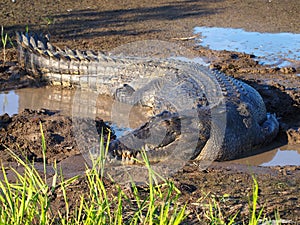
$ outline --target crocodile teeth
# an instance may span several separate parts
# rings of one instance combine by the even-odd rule
[[[122,163],[127,164],[133,164],[135,163],[135,159],[134,154],[130,151],[128,150],[126,150],[122,152],[122,154],[121,159]]]
[[[122,154],[122,159],[125,158],[131,158],[132,157],[132,153],[131,152],[127,150],[128,151],[123,151]]]

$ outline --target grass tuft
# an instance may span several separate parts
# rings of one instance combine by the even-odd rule
[[[44,225],[53,224],[85,225],[96,224],[112,224],[116,225],[127,224],[172,224],[176,225],[181,223],[185,219],[186,215],[185,206],[179,207],[178,199],[180,192],[172,182],[165,180],[159,185],[155,183],[156,177],[161,177],[152,170],[145,153],[143,153],[143,158],[148,169],[149,173],[148,195],[142,196],[136,184],[132,182],[132,195],[130,198],[118,184],[112,184],[117,191],[117,195],[108,194],[107,189],[104,183],[104,176],[105,160],[108,149],[108,145],[104,146],[103,136],[101,139],[101,152],[103,152],[99,158],[93,161],[92,167],[86,169],[84,179],[87,184],[87,190],[85,194],[80,196],[75,206],[71,206],[68,194],[69,193],[68,186],[79,180],[79,175],[66,180],[63,175],[63,171],[58,170],[56,163],[53,164],[54,171],[54,175],[48,177],[46,166],[46,143],[44,133],[40,122],[43,158],[43,174],[39,173],[35,167],[34,163],[25,162],[20,158],[11,150],[8,147],[7,150],[15,161],[22,167],[22,171],[20,172],[13,168],[6,169],[2,165],[2,170],[3,178],[0,182],[0,224],[40,224]],[[59,190],[61,197],[64,202],[64,209],[55,209],[52,202]],[[14,179],[9,179],[9,177],[14,177]],[[7,174],[13,175],[8,177]]]
[[[4,28],[5,27],[1,26],[1,38],[3,50],[2,49],[3,53],[3,62],[4,66],[6,62],[6,47],[8,38],[8,34],[6,32],[4,35]]]
[[[257,210],[258,198],[259,188],[258,183],[255,177],[253,176],[252,175],[253,180],[252,197],[252,203],[253,204],[249,203],[250,213],[251,211],[251,216],[249,221],[249,225],[254,225],[258,224],[262,215],[263,211],[263,206],[259,211],[257,215]]]

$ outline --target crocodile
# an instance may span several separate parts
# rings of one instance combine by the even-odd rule
[[[150,162],[160,162],[170,155],[173,157],[200,160],[220,161],[238,158],[243,154],[248,154],[272,141],[278,133],[279,125],[276,115],[268,113],[262,98],[257,91],[245,83],[215,70],[211,70],[205,66],[195,62],[168,58],[155,58],[109,55],[102,52],[75,50],[67,48],[62,49],[51,44],[47,36],[30,33],[17,32],[17,36],[19,65],[23,67],[30,73],[54,85],[72,86],[92,90],[97,94],[104,94],[112,96],[118,101],[128,104],[148,106],[152,109],[153,115],[149,121],[138,128],[112,141],[109,146],[109,159],[131,163],[140,156],[141,149],[145,149]]]

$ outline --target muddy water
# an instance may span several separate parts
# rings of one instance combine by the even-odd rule
[[[33,109],[39,109],[44,108],[52,110],[58,110],[65,115],[72,116],[74,103],[74,98],[75,90],[62,89],[48,87],[50,88],[28,88],[5,92],[0,93],[0,114],[7,113],[10,115],[16,114],[22,111],[26,108]],[[114,101],[110,96],[99,95],[97,99],[96,110],[93,115],[102,119],[108,123],[115,131],[117,136],[121,136],[124,132],[138,127],[147,121],[149,109],[135,106],[128,109],[128,105],[125,116],[120,109],[116,115],[116,110],[112,111],[112,107],[117,108],[126,108],[126,106]],[[88,108],[89,106],[80,105],[83,108]]]
[[[281,67],[288,66],[295,66],[299,65],[300,59],[300,34],[288,33],[270,33],[248,32],[241,29],[211,27],[197,27],[193,29],[195,33],[200,35],[198,44],[204,47],[207,47],[213,50],[223,50],[243,52],[249,54],[253,54],[258,57],[258,61],[263,64]]]
[[[7,113],[11,115],[19,112],[26,108],[35,109],[45,108],[53,110],[58,110],[67,115],[72,115],[72,108],[74,104],[74,90],[70,90],[54,88],[28,88],[2,93],[0,93],[0,114]],[[138,127],[146,121],[147,121],[147,116],[149,112],[147,109],[140,107],[133,107],[129,109],[130,113],[129,115],[119,114],[121,115],[112,115],[112,107],[116,105],[119,109],[125,107],[113,101],[113,99],[107,96],[98,96],[96,115],[109,123],[114,129],[117,136],[121,136],[124,132]],[[300,145],[295,145],[293,146],[285,146],[277,147],[272,150],[249,157],[233,161],[233,163],[240,163],[250,165],[275,166],[276,165],[300,165]]]
[[[250,165],[271,166],[278,166],[295,165],[299,166],[300,164],[300,145],[284,145],[269,151],[268,151],[255,155],[236,160],[230,162],[237,163]]]

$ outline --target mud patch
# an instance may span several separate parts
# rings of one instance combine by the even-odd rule
[[[37,110],[29,110],[27,109],[20,113],[11,117],[7,114],[2,115],[0,118],[0,144],[1,158],[2,162],[11,161],[11,156],[7,153],[6,148],[9,148],[22,158],[22,159],[37,162],[42,161],[42,137],[40,124],[42,124],[42,129],[43,129],[46,142],[46,154],[47,162],[50,163],[56,161],[58,162],[68,157],[76,155],[81,153],[78,149],[75,138],[73,137],[72,128],[72,119],[69,117],[61,115],[58,111],[53,111],[45,109]],[[99,139],[102,129],[104,133],[104,137],[106,137],[110,129],[101,119],[92,120],[90,119],[82,119],[82,132],[88,132],[88,128],[92,122],[99,133]],[[112,132],[112,138],[114,138],[114,134]]]

